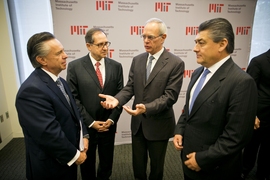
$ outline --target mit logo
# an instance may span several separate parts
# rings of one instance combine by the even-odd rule
[[[155,9],[156,13],[159,9],[160,12],[168,12],[168,8],[170,4],[171,6],[171,3],[169,2],[156,2],[155,5]]]
[[[186,35],[197,35],[198,33],[198,27],[186,27]]]
[[[88,26],[71,26],[70,28],[71,32],[71,35],[77,34],[75,35],[85,35],[86,33],[86,28],[87,30]]]
[[[184,78],[190,78],[192,74],[194,71],[195,70],[184,70]]]
[[[221,13],[222,9],[222,6],[223,8],[224,4],[209,4],[209,12],[220,13]]]
[[[110,49],[108,52],[108,55],[106,55],[110,58],[112,58],[112,55],[114,51],[114,49]]]
[[[144,26],[132,26],[130,27],[131,35],[141,35],[143,32]]]
[[[96,1],[96,10],[100,10],[98,9],[105,10],[109,10],[107,11],[111,10],[111,5],[113,2],[114,1],[109,1],[103,0],[105,1]]]
[[[247,27],[237,27],[236,31],[236,35],[248,35],[249,31],[249,29],[252,27],[248,26],[245,26]]]

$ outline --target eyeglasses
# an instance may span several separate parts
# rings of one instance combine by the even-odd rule
[[[146,38],[151,41],[163,35],[164,34],[161,34],[157,36],[147,35],[141,35],[141,39],[142,37],[144,41]]]
[[[109,47],[111,44],[111,42],[103,42],[105,43],[93,44],[92,42],[92,45],[94,45],[98,47],[99,48],[104,48],[104,46]]]

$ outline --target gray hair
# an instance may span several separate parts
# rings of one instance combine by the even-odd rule
[[[165,23],[160,19],[156,18],[153,18],[149,19],[147,22],[146,20],[146,24],[151,23],[157,23],[159,26],[159,34],[167,34],[167,27]]]

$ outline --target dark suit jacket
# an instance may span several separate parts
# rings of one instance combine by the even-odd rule
[[[260,55],[253,58],[250,63],[247,69],[247,73],[251,75],[254,79],[256,83],[258,91],[258,101],[257,116],[260,120],[260,126],[263,127],[270,127],[270,123],[269,119],[270,115],[270,69],[270,48],[267,52],[263,53]]]
[[[196,172],[189,169],[183,163],[183,170],[190,178],[197,179],[204,179],[211,180],[222,179],[226,180],[231,179],[236,174],[241,172],[241,152],[244,147],[249,141],[252,135],[254,123],[257,101],[256,96],[257,92],[254,80],[234,63],[231,57],[217,70],[203,88],[195,101],[192,110],[189,115],[189,106],[190,92],[192,87],[202,72],[204,67],[200,67],[193,72],[187,91],[186,102],[183,113],[180,117],[176,127],[175,134],[179,134],[183,136],[182,162],[187,160],[186,155],[196,151],[196,160],[202,171]]]
[[[175,124],[175,120],[173,108],[173,104],[175,104],[178,99],[183,80],[184,62],[178,57],[164,49],[164,51],[157,61],[147,81],[146,80],[146,64],[148,56],[148,53],[143,53],[133,58],[132,64],[130,69],[128,83],[115,97],[119,100],[119,105],[121,106],[125,104],[134,96],[133,109],[135,109],[136,104],[143,103],[146,107],[147,113],[136,116],[132,116],[131,125],[132,134],[136,134],[141,124],[144,135],[148,140],[166,140],[173,136]]]
[[[75,156],[76,152],[79,148],[80,130],[80,124],[79,126],[80,117],[79,112],[74,100],[70,98],[71,107],[59,88],[49,75],[41,69],[37,67],[21,86],[16,97],[16,106],[20,124],[24,134],[26,149],[26,166],[27,172],[26,174],[28,179],[63,179],[70,179],[77,176],[76,171],[76,166],[74,163],[75,168],[68,167],[67,163]],[[66,82],[62,80],[64,86],[69,97],[73,97]],[[84,134],[87,133],[86,128],[84,128]]]
[[[116,133],[116,124],[119,118],[123,108],[118,109],[108,110],[102,107],[100,103],[101,100],[98,95],[100,93],[111,95],[113,96],[119,92],[123,87],[123,72],[121,64],[109,58],[105,58],[105,71],[106,75],[105,82],[102,89],[100,85],[94,68],[90,59],[89,54],[85,56],[80,58],[69,63],[68,68],[67,77],[67,81],[71,89],[73,95],[75,96],[76,102],[84,119],[84,122],[87,127],[91,124],[96,120],[105,121],[109,118],[113,120],[115,124],[110,127],[108,133]],[[90,135],[97,132],[94,128],[88,128]]]

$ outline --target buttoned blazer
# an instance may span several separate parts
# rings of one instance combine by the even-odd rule
[[[263,127],[269,127],[270,125],[269,116],[270,118],[270,69],[269,71],[270,65],[270,48],[269,50],[262,54],[253,58],[252,59],[247,69],[247,73],[251,75],[254,79],[256,83],[258,91],[258,101],[257,116],[260,120],[260,126]]]
[[[76,104],[66,82],[61,77],[61,80],[70,98],[70,106],[68,103],[60,89],[50,76],[41,69],[37,67],[26,80],[22,84],[16,96],[16,106],[20,124],[22,128],[24,135],[26,147],[26,166],[28,179],[40,179],[48,177],[56,177],[61,174],[67,174],[66,172],[68,167],[67,163],[75,156],[77,150],[79,150],[80,130],[80,124],[81,118]],[[83,134],[88,133],[84,125],[83,128]]]
[[[200,67],[193,72],[187,91],[186,100],[186,104],[183,112],[179,119],[175,130],[175,134],[179,134],[183,136],[183,140],[182,161],[188,160],[186,155],[196,151],[196,161],[203,171],[197,172],[193,171],[183,166],[184,171],[190,178],[197,179],[204,177],[207,179],[225,179],[230,177],[237,170],[241,169],[241,151],[249,141],[252,135],[254,123],[255,113],[257,105],[257,100],[256,96],[257,92],[254,80],[245,72],[235,64],[231,58],[230,58],[217,70],[205,85],[198,95],[189,114],[189,106],[190,92],[192,87],[203,71],[204,67]]]
[[[177,101],[181,88],[183,80],[184,62],[178,57],[169,52],[165,49],[157,61],[147,81],[146,78],[146,64],[148,56],[146,52],[134,57],[130,68],[128,81],[125,87],[115,96],[119,101],[119,105],[121,106],[125,104],[134,96],[133,105],[132,109],[135,109],[136,104],[144,103],[147,113],[136,116],[132,116],[131,121],[131,129],[133,134],[136,134],[141,125],[145,137],[149,140],[166,140],[173,136],[175,121],[173,106]]]
[[[100,93],[111,95],[113,96],[119,92],[123,87],[123,74],[122,65],[118,62],[112,59],[106,57],[104,58],[105,66],[105,80],[103,88],[100,85],[96,73],[95,69],[88,54],[76,60],[72,61],[68,64],[67,77],[67,81],[76,100],[78,106],[83,117],[85,125],[88,127],[96,120],[101,121],[105,121],[109,119],[113,120],[115,124],[110,126],[109,133],[115,133],[117,128],[117,123],[123,108],[117,108],[112,110],[108,110],[102,107],[100,103],[102,99],[97,95]],[[91,128],[87,130],[91,133],[95,133],[96,129]]]

